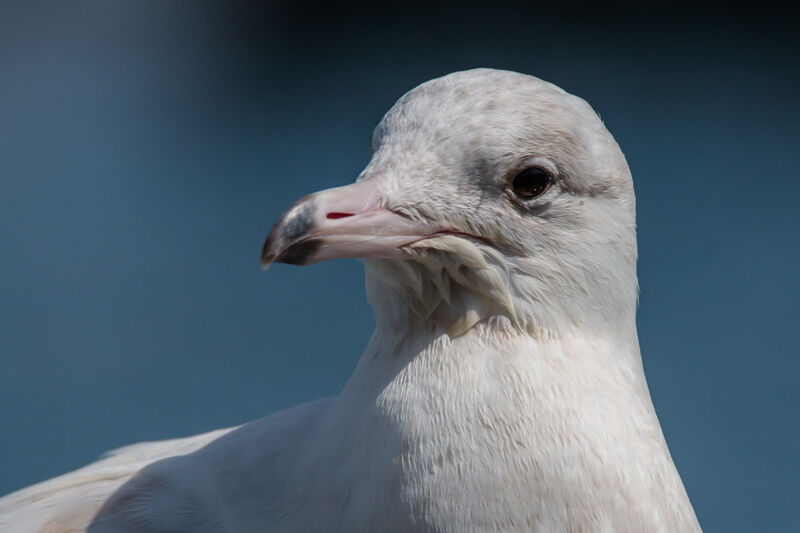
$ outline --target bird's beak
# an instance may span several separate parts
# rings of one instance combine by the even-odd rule
[[[358,257],[403,258],[402,247],[435,234],[437,230],[426,224],[418,222],[383,207],[375,178],[370,178],[345,186],[314,193],[298,201],[283,214],[274,225],[263,247],[261,264],[264,269],[274,262],[304,265],[335,258]]]

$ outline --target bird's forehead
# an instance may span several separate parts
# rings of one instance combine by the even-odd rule
[[[515,154],[521,157],[547,151],[549,147],[565,146],[579,149],[587,145],[586,141],[577,139],[587,130],[586,125],[599,121],[590,107],[581,100],[546,82],[522,74],[483,69],[453,74],[422,84],[405,95],[389,110],[374,131],[373,148],[386,148],[388,152],[418,155],[434,152],[441,157],[448,156],[463,159],[466,153],[487,157]]]
[[[450,75],[422,84],[404,95],[386,114],[376,130],[378,138],[389,136],[422,136],[426,135],[452,136],[469,132],[508,134],[520,129],[546,128],[558,124],[562,129],[576,123],[576,116],[586,111],[579,104],[580,100],[552,85],[530,76],[500,71],[469,71]],[[586,119],[593,119],[590,111]]]
[[[555,169],[564,187],[574,192],[612,191],[616,196],[632,197],[632,185],[627,163],[613,138],[589,104],[551,84],[523,74],[487,69],[478,69],[453,74],[424,83],[403,96],[386,114],[375,130],[373,137],[374,156],[361,178],[377,174],[389,181],[395,179],[407,183],[416,183],[418,178],[427,183],[458,179],[460,183],[485,180],[500,180],[532,161]]]

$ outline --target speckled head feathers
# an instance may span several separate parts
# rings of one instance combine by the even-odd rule
[[[591,107],[583,100],[537,78],[513,72],[479,69],[451,74],[425,83],[400,98],[375,129],[373,140],[374,155],[360,179],[376,178],[384,205],[413,219],[431,221],[465,235],[443,235],[406,246],[411,261],[368,259],[369,293],[378,313],[396,314],[398,299],[385,293],[390,286],[418,315],[457,334],[481,320],[498,316],[521,328],[534,331],[555,331],[560,325],[603,326],[623,316],[632,325],[637,293],[634,195],[630,172],[618,145]],[[553,184],[542,196],[522,202],[508,189],[516,174],[529,167],[543,168],[553,177]]]

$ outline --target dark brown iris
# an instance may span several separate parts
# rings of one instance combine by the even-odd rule
[[[553,181],[551,176],[543,169],[536,167],[531,167],[521,171],[521,172],[515,176],[511,184],[511,188],[515,195],[524,200],[526,200],[538,197],[548,190]]]

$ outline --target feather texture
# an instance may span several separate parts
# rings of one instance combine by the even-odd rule
[[[375,257],[365,258],[367,295],[375,311],[377,329],[341,395],[285,411],[245,425],[200,436],[124,448],[88,467],[0,499],[0,529],[4,532],[312,532],[316,531],[557,532],[692,532],[701,530],[668,450],[649,395],[640,357],[635,321],[637,303],[635,205],[631,175],[618,145],[586,102],[534,77],[480,68],[427,82],[402,97],[380,122],[373,135],[374,155],[357,185],[406,228],[434,226],[447,229],[403,241],[388,258],[376,253],[383,228],[368,228],[371,240],[352,241]],[[270,233],[266,258],[298,263],[322,248],[321,240],[296,241],[315,229],[311,202],[281,219],[292,231]],[[551,179],[538,195],[515,196],[511,181],[519,171],[533,166]],[[296,240],[292,254],[271,253],[286,234]],[[334,212],[339,228],[355,217],[347,210]],[[329,199],[356,189],[338,189]]]

